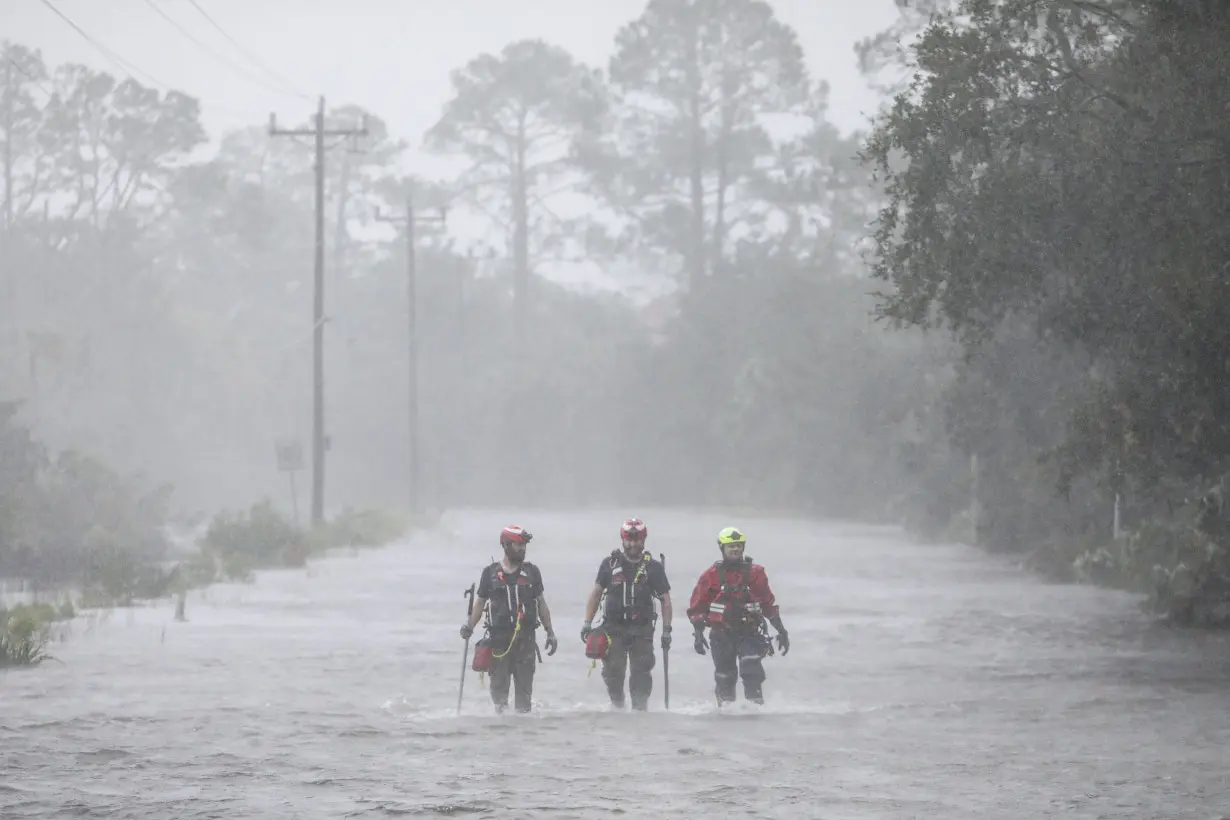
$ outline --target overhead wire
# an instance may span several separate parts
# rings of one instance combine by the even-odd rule
[[[199,39],[162,9],[152,0],[144,0],[145,4],[193,43],[227,67],[244,77],[275,93],[297,97],[305,96],[293,91],[289,91],[284,88],[278,88],[268,82],[229,60]]]
[[[293,95],[309,100],[313,98],[299,90],[290,82],[270,68],[245,48],[205,11],[196,0],[188,0],[189,4],[215,29],[237,49],[241,54],[245,56],[252,65],[264,71],[269,78],[283,86],[285,90]]]
[[[131,75],[135,73],[144,77],[152,84],[168,88],[169,86],[121,58],[90,35],[49,0],[41,0],[42,4],[64,21],[114,65],[126,74]]]
[[[136,74],[146,79],[151,85],[160,87],[165,91],[180,91],[174,87],[160,80],[124,59],[92,36],[51,2],[51,0],[40,0],[41,3],[75,31],[123,73],[133,80]],[[201,108],[205,108],[242,117],[263,116],[253,111],[241,111],[211,104],[194,97]]]

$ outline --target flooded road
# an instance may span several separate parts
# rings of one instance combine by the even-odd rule
[[[263,573],[253,585],[220,585],[189,597],[186,624],[173,621],[173,605],[116,612],[89,632],[79,618],[71,639],[52,650],[62,662],[0,676],[0,818],[214,818],[547,817],[999,818],[1217,818],[1230,814],[1230,643],[1225,636],[1175,633],[1148,624],[1128,595],[1088,588],[1043,585],[1010,566],[966,548],[910,545],[892,530],[775,519],[728,520],[711,515],[619,510],[604,514],[452,513],[452,537],[423,536],[410,544],[319,560],[308,570]],[[599,562],[618,542],[619,523],[631,513],[647,520],[651,552],[665,552],[676,603],[676,646],[671,655],[671,712],[663,711],[660,660],[649,714],[611,713],[597,669],[590,676],[579,635],[584,603]],[[538,668],[534,714],[496,716],[475,674],[467,674],[463,715],[456,716],[465,590],[497,550],[499,528],[518,522],[535,533],[529,557],[541,567],[562,646]],[[766,566],[793,641],[789,656],[767,659],[766,703],[716,714],[711,661],[692,652],[682,612],[697,575],[716,558],[715,534],[732,523],[748,533],[748,555]]]

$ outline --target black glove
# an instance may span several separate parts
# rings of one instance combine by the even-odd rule
[[[704,626],[701,624],[694,624],[694,648],[697,653],[702,655],[706,654],[705,650],[709,647],[704,635]]]
[[[558,641],[554,632],[548,632],[545,643],[547,651],[547,655],[550,656],[554,654],[558,647]]]
[[[671,627],[664,627],[661,638],[661,647],[664,652],[669,651],[671,646]]]
[[[460,634],[462,639],[466,639],[470,638],[473,633],[473,628],[468,624],[463,624],[460,630]]]
[[[581,640],[584,644],[592,632],[592,621],[585,621],[580,633]]]
[[[790,644],[788,633],[784,626],[780,616],[775,616],[769,621],[777,631],[776,637],[778,648],[783,656],[788,654]]]

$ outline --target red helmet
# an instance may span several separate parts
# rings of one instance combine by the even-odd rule
[[[528,544],[532,539],[532,534],[519,526],[512,525],[504,528],[501,533],[500,542],[503,547],[513,543]]]
[[[645,524],[639,518],[630,518],[624,522],[621,528],[621,538],[623,541],[644,542],[647,536],[647,529]]]

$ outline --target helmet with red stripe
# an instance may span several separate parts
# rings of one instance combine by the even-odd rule
[[[511,544],[528,544],[532,539],[532,534],[520,526],[511,525],[504,528],[501,533],[500,542],[502,546],[507,546]]]
[[[625,554],[634,559],[639,558],[644,549],[647,535],[647,528],[643,521],[637,518],[629,518],[621,525],[621,540]]]
[[[647,528],[643,521],[637,518],[630,518],[623,522],[621,529],[621,540],[625,542],[645,542],[647,535]]]

